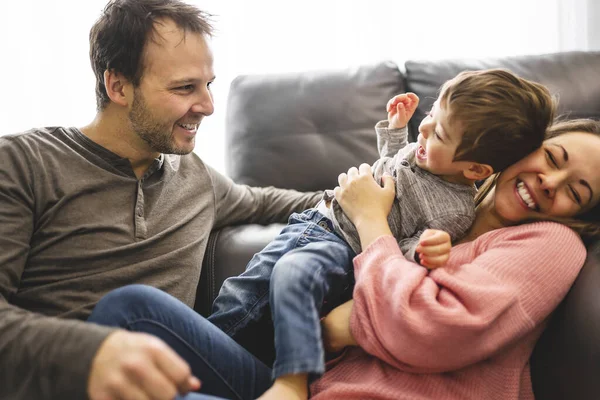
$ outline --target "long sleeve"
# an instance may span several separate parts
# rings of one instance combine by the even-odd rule
[[[457,256],[452,253],[447,267],[429,272],[424,268],[404,258],[394,238],[390,236],[381,237],[355,259],[356,286],[354,293],[355,304],[351,318],[351,330],[359,345],[367,352],[402,371],[423,373],[440,372],[455,370],[488,358],[530,332],[544,320],[563,298],[577,275],[585,259],[585,248],[575,233],[568,228],[554,223],[542,222],[488,232],[473,242],[457,246],[469,246]]]
[[[21,277],[24,272],[30,249],[30,241],[37,224],[34,218],[35,197],[29,165],[34,161],[28,160],[15,141],[5,138],[0,138],[0,296],[0,376],[0,399],[28,399],[85,398],[90,365],[100,344],[112,330],[78,321],[70,321],[44,316],[27,311],[11,304],[11,298],[19,289]]]
[[[398,244],[402,252],[407,259],[411,261],[415,261],[415,251],[419,242],[419,238],[426,229],[434,229],[446,231],[450,236],[452,244],[461,239],[462,239],[472,224],[474,216],[474,213],[469,214],[453,213],[453,214],[441,216],[433,220],[426,222],[413,236],[399,240]]]
[[[286,222],[290,214],[294,212],[300,212],[308,208],[315,206],[322,197],[322,192],[310,193],[304,193],[293,190],[279,189],[271,187],[259,188],[236,184],[229,178],[208,167],[215,192],[216,216],[214,229],[228,225],[246,223],[252,223],[267,224],[275,222]]]
[[[379,154],[381,158],[389,157],[393,157],[408,144],[408,127],[397,129],[388,128],[388,120],[382,120],[377,123],[375,127],[377,138],[377,143]]]

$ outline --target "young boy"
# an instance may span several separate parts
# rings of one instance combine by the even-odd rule
[[[405,255],[427,267],[438,267],[446,261],[447,254],[428,259],[429,249],[447,241],[439,231],[427,239],[423,233],[427,228],[449,232],[451,242],[458,240],[467,232],[474,218],[474,182],[501,170],[525,156],[540,146],[554,113],[554,102],[547,89],[541,85],[520,78],[503,69],[462,73],[445,83],[431,111],[420,124],[417,143],[407,144],[407,123],[415,111],[419,100],[414,93],[401,94],[391,99],[387,104],[388,119],[376,125],[380,159],[373,164],[374,177],[379,181],[384,174],[393,175],[396,186],[396,198],[388,219],[392,231]],[[274,241],[253,257],[243,274],[226,280],[213,306],[213,313],[208,319],[235,339],[240,339],[249,325],[271,309],[275,333],[276,360],[273,367],[274,385],[263,398],[284,398],[290,387],[300,388],[300,398],[306,398],[307,374],[322,374],[324,370],[324,353],[319,322],[322,313],[340,304],[343,296],[353,284],[352,258],[361,251],[357,231],[336,201],[332,191],[327,191],[317,207],[291,216],[288,224]]]

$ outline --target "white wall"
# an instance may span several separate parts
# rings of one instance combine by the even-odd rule
[[[214,21],[218,32],[213,41],[217,79],[214,86],[216,111],[201,127],[196,151],[208,162],[218,169],[223,170],[223,141],[225,102],[230,81],[238,74],[279,72],[339,68],[388,59],[401,63],[408,59],[438,59],[452,57],[479,57],[542,53],[584,48],[595,44],[586,36],[581,40],[581,26],[596,25],[571,21],[587,21],[585,16],[594,0],[509,0],[497,1],[475,0],[367,0],[305,0],[298,2],[275,0],[188,0],[215,15]],[[91,121],[95,114],[94,79],[88,60],[88,32],[107,0],[30,0],[5,2],[2,7],[3,22],[0,26],[0,71],[2,94],[0,98],[0,134],[12,133],[37,126],[63,125],[81,126]],[[582,11],[581,2],[589,2]],[[564,16],[573,14],[573,20]]]

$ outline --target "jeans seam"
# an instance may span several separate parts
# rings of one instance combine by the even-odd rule
[[[166,331],[172,335],[197,356],[203,361],[206,366],[214,372],[239,400],[243,400],[243,397],[239,395],[224,377],[213,367],[212,363],[209,363],[198,351],[179,335],[167,326],[159,322],[146,318],[139,318],[132,321],[127,321],[125,325],[126,328],[131,331],[135,331],[131,325],[141,322],[148,323],[162,328]]]
[[[243,322],[249,319],[250,315],[251,315],[253,310],[255,310],[258,305],[258,303],[266,297],[269,293],[269,291],[266,291],[257,298],[253,305],[244,316],[232,325],[226,329],[222,330],[231,337],[236,334],[231,332],[236,328]]]

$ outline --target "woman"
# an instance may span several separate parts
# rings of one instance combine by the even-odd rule
[[[353,304],[349,303],[332,312],[324,324],[332,349],[357,343],[363,348],[353,348],[313,386],[313,398],[379,398],[510,399],[533,398],[530,380],[528,360],[548,316],[566,294],[584,261],[585,251],[579,239],[566,227],[550,222],[541,222],[505,228],[526,220],[555,219],[571,226],[587,236],[598,234],[598,206],[600,181],[592,161],[600,148],[600,125],[595,122],[576,121],[554,125],[542,148],[508,168],[480,191],[476,220],[467,237],[454,248],[445,267],[430,273],[405,260],[389,236],[385,213],[389,203],[389,193],[367,177],[365,167],[340,177],[339,202],[359,229],[364,251],[355,261],[356,285]],[[578,214],[580,221],[568,219]]]
[[[369,167],[365,165],[341,175],[336,197],[358,230],[364,252],[356,258],[354,300],[339,307],[326,318],[324,325],[327,344],[333,351],[351,345],[340,357],[330,363],[328,371],[310,387],[313,399],[402,399],[469,399],[516,399],[533,398],[527,361],[549,315],[562,299],[578,274],[586,255],[582,240],[567,225],[586,237],[597,236],[600,193],[600,177],[595,173],[600,167],[600,122],[581,120],[555,125],[541,148],[504,171],[481,191],[476,219],[468,235],[452,249],[450,258],[444,267],[430,272],[404,258],[390,232],[386,220],[395,192],[389,179],[382,189],[371,177]],[[157,334],[190,363],[193,373],[203,381],[201,391],[225,398],[246,399],[259,397],[271,384],[270,369],[193,311],[164,293],[148,287],[132,286],[110,293],[98,304],[91,317],[91,321]],[[209,399],[205,395],[189,394],[185,399]],[[290,400],[298,388],[287,387]],[[542,219],[561,221],[521,224]]]

